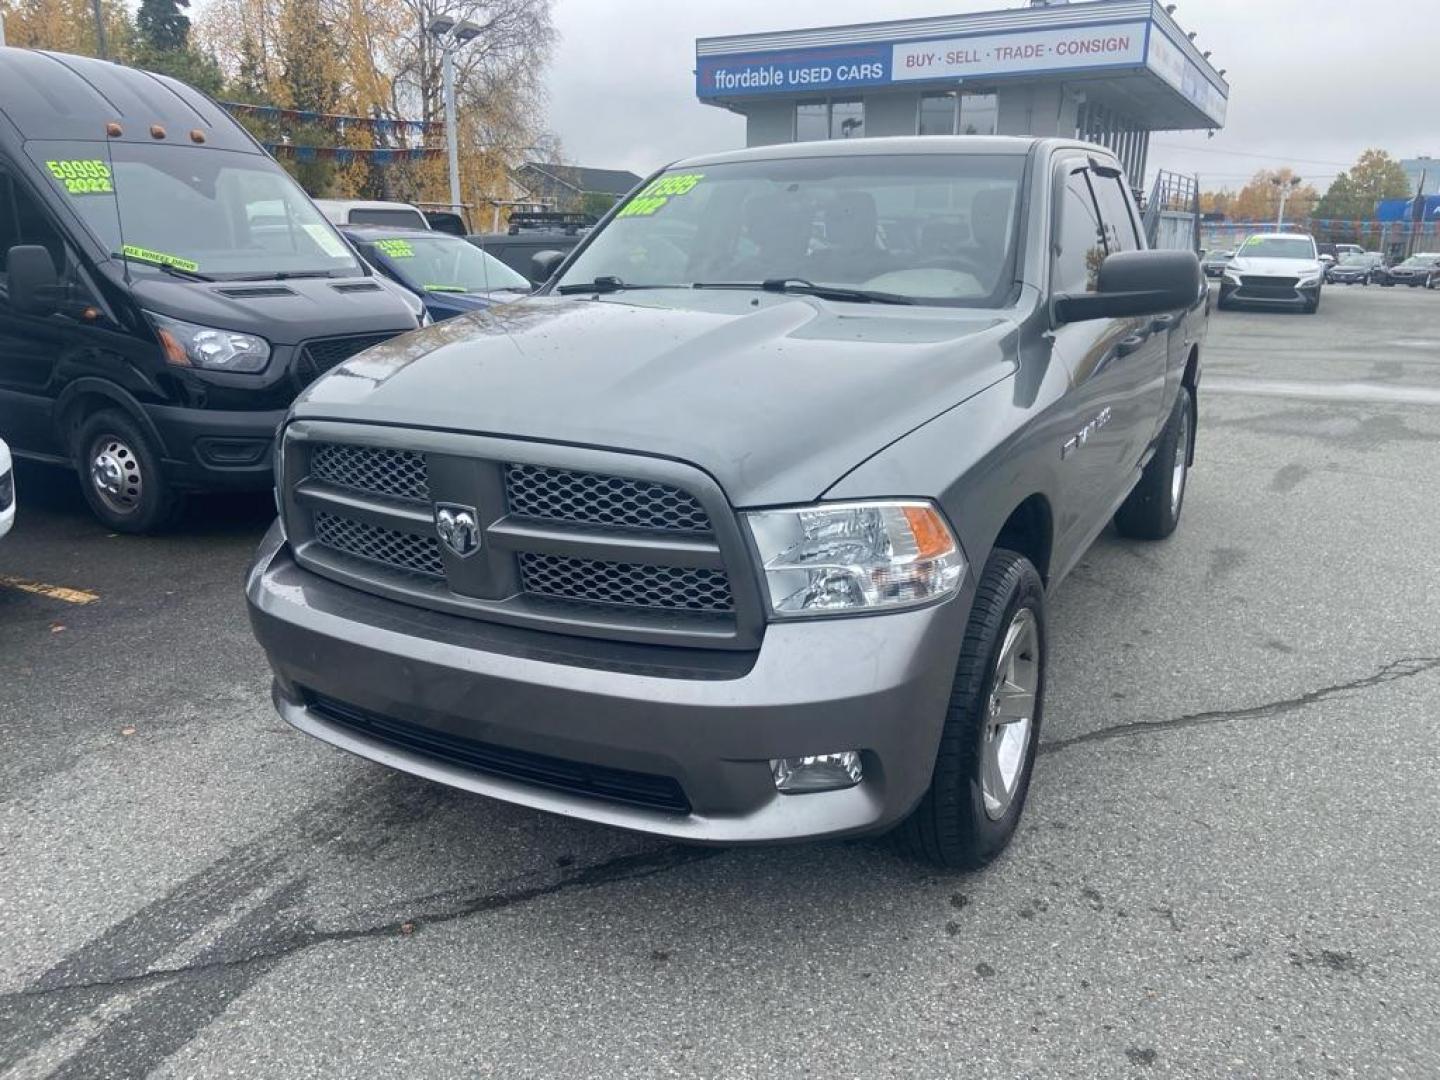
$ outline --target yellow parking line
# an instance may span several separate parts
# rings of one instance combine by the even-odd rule
[[[78,605],[84,605],[100,600],[99,595],[88,591],[51,585],[8,576],[0,575],[0,586],[7,587]]]

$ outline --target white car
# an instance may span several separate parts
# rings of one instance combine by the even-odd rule
[[[1289,233],[1252,234],[1241,246],[1223,272],[1219,304],[1222,309],[1245,303],[1268,305],[1298,306],[1308,313],[1318,311],[1325,271],[1313,237],[1307,234]]]
[[[4,536],[11,530],[15,517],[15,486],[12,459],[6,443],[0,439],[0,537]]]
[[[421,210],[412,204],[397,202],[365,200],[315,199],[314,204],[331,223],[339,226],[366,225],[431,230],[430,223]]]

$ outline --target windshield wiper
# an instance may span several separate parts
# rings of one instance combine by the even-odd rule
[[[310,278],[327,278],[335,276],[335,272],[328,270],[302,271],[292,271],[279,270],[259,274],[239,276],[230,280],[246,282],[275,280],[279,281]]]
[[[653,289],[686,288],[682,285],[658,283],[630,284],[613,275],[602,275],[587,283],[576,283],[560,285],[555,291],[560,294],[593,293],[609,293],[634,290]]]
[[[692,287],[698,289],[758,289],[769,292],[787,294],[810,295],[825,299],[907,305],[913,305],[916,300],[899,294],[834,285],[817,284],[802,278],[770,278],[759,282],[696,282]]]
[[[155,262],[118,252],[112,252],[111,257],[127,263],[131,262],[169,274],[183,279],[204,282],[215,282],[215,278],[201,273],[165,263]]]

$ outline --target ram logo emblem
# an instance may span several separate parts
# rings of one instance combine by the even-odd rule
[[[459,557],[464,558],[474,554],[481,546],[478,514],[475,508],[453,503],[435,503],[434,508],[434,518],[438,537],[445,547]]]

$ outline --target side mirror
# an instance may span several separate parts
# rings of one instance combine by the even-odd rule
[[[41,245],[16,245],[7,250],[6,260],[11,304],[19,312],[31,315],[44,316],[56,313],[67,298],[67,291],[60,285],[57,272],[49,251]]]
[[[1160,250],[1115,253],[1101,262],[1096,293],[1056,295],[1052,303],[1057,323],[1068,323],[1104,318],[1118,318],[1153,315],[1190,307],[1202,294],[1202,275],[1198,260],[1191,252]]]
[[[531,261],[531,280],[538,284],[542,284],[548,280],[566,257],[566,252],[551,250],[544,250],[533,255]]]

